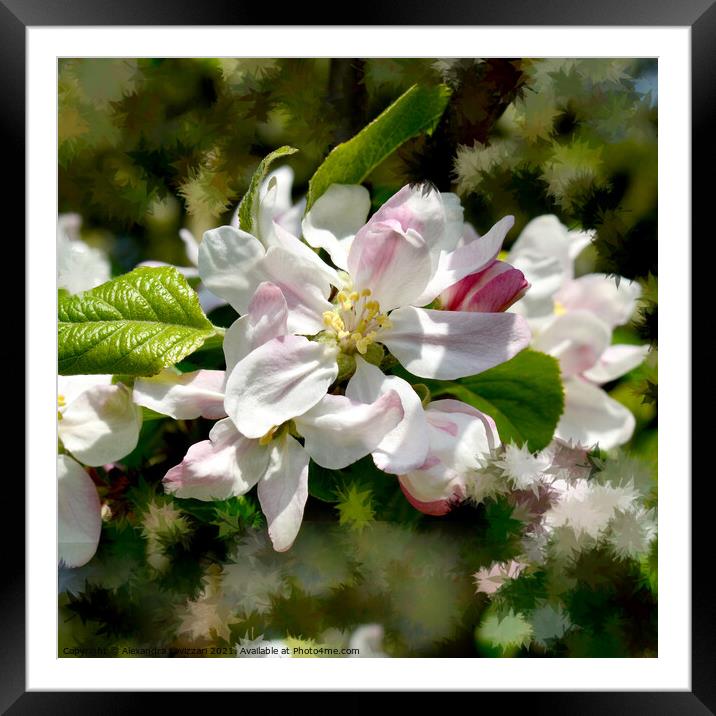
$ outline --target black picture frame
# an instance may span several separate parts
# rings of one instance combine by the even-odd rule
[[[315,13],[299,4],[280,9],[282,25],[368,24],[391,25],[678,26],[691,27],[692,146],[699,150],[692,153],[692,236],[712,237],[713,223],[707,224],[713,197],[710,168],[716,155],[713,139],[716,115],[716,0],[598,0],[505,0],[489,3],[471,0],[436,3],[417,0],[386,3],[366,0],[360,4],[360,15],[339,20],[333,14]],[[161,3],[154,0],[0,0],[0,54],[6,107],[0,112],[6,175],[10,179],[6,197],[13,208],[25,205],[25,33],[27,26],[198,25],[274,25],[275,10],[261,3],[245,3],[238,0],[210,0]],[[500,709],[525,707],[533,712],[548,711],[553,714],[716,714],[716,601],[708,584],[709,553],[710,499],[711,471],[692,472],[692,680],[690,692],[555,692],[480,694],[479,708],[486,708],[485,699],[500,698]],[[137,707],[139,695],[127,692],[25,692],[25,574],[24,551],[4,550],[4,577],[0,591],[0,618],[3,647],[0,651],[0,710],[9,714],[118,713]],[[18,521],[13,534],[24,534],[24,514],[17,514],[25,501],[24,484],[14,475],[5,475],[5,501],[13,506]],[[24,236],[24,212],[12,210],[7,217],[16,236]],[[337,708],[362,709],[372,694],[357,694]],[[142,708],[150,708],[171,694],[140,693]],[[707,419],[699,429],[694,421],[692,445],[704,445]],[[692,374],[705,363],[710,345],[692,356]],[[292,695],[291,709],[302,709],[310,695]],[[698,307],[704,305],[692,291],[693,327],[698,326]],[[193,696],[181,693],[184,708],[192,708]],[[692,286],[709,285],[693,276]],[[677,477],[688,484],[688,470]],[[691,419],[688,415],[671,419]]]

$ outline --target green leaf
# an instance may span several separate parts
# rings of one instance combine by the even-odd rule
[[[526,442],[531,451],[543,450],[550,442],[564,409],[564,394],[558,361],[550,355],[528,349],[523,351],[509,361],[480,374],[460,381],[471,392],[486,406],[485,412],[494,418],[503,441],[510,439],[520,445]]]
[[[163,368],[173,365],[202,345],[206,339],[215,334],[215,329],[202,312],[197,295],[175,267],[142,267],[88,291],[62,298],[58,301],[58,369],[61,375],[119,373],[131,376],[146,376],[156,374]]]
[[[261,161],[252,177],[248,190],[241,200],[238,211],[239,229],[255,235],[258,210],[258,205],[259,191],[261,184],[269,172],[270,166],[276,159],[296,153],[298,150],[289,146],[282,146],[269,154]]]
[[[413,85],[375,119],[350,140],[335,147],[330,153],[309,182],[307,209],[334,183],[359,184],[364,181],[371,171],[407,140],[424,132],[431,133],[435,128],[448,103],[450,91],[446,85],[428,86]]]
[[[554,357],[528,349],[521,352],[509,361],[479,374],[456,382],[434,381],[419,379],[420,383],[427,384],[433,399],[450,396],[469,404],[493,418],[503,442],[513,442],[520,446],[526,442],[531,451],[543,450],[551,440],[564,407],[564,396],[558,361]],[[418,379],[397,368],[395,372],[411,382],[419,382]]]

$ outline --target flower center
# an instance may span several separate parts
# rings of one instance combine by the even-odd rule
[[[367,352],[369,346],[375,342],[379,331],[392,325],[387,314],[380,311],[379,302],[370,299],[371,289],[363,289],[360,293],[356,291],[351,292],[341,291],[336,295],[334,309],[323,314],[323,322],[327,329],[325,333],[334,337],[341,351],[349,355],[357,352],[363,355]]]

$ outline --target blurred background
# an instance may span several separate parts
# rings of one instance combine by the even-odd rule
[[[407,182],[428,180],[441,190],[459,193],[468,220],[482,233],[507,213],[517,218],[504,246],[507,250],[530,218],[555,213],[567,227],[595,230],[595,241],[579,258],[577,274],[601,271],[640,281],[644,296],[634,323],[615,330],[614,343],[657,342],[657,62],[647,59],[220,59],[64,59],[59,61],[59,213],[80,215],[82,240],[107,252],[116,276],[149,259],[189,265],[179,230],[186,228],[198,239],[206,229],[228,223],[261,158],[283,144],[300,149],[287,162],[295,172],[293,200],[305,195],[309,179],[333,146],[350,138],[413,84],[449,83],[453,96],[435,132],[409,141],[372,172],[366,183],[376,207]],[[510,515],[456,511],[444,520],[420,517],[431,524],[430,531],[416,532],[409,527],[419,516],[393,503],[395,496],[347,494],[339,523],[319,532],[307,525],[289,555],[274,555],[248,526],[261,524],[250,499],[215,509],[210,516],[181,512],[156,489],[167,466],[206,430],[179,422],[159,430],[160,422],[146,423],[138,452],[156,451],[149,463],[130,457],[114,484],[131,491],[136,517],[131,530],[110,522],[97,559],[82,569],[61,573],[61,646],[123,639],[129,644],[151,643],[168,627],[180,635],[178,643],[224,644],[263,634],[347,645],[360,625],[379,622],[392,655],[492,656],[498,653],[473,633],[487,604],[470,583],[470,574],[511,539]],[[655,608],[648,594],[635,593],[632,580],[655,583],[654,565],[619,564],[592,556],[582,573],[612,570],[612,578],[597,605],[593,631],[578,630],[549,654],[567,656],[655,655]],[[638,428],[625,451],[656,474],[656,350],[644,365],[606,388],[635,414]],[[239,541],[221,546],[200,540],[207,523]],[[246,601],[243,620],[233,624],[228,618],[225,593]],[[383,520],[380,534],[351,528],[369,514]],[[212,313],[213,322],[228,326],[237,315],[226,306]],[[312,519],[330,519],[324,509],[313,506]],[[543,618],[558,626],[564,615],[548,613]],[[535,641],[529,655],[546,655]],[[229,558],[235,570],[216,569]],[[254,575],[249,589],[240,570]]]

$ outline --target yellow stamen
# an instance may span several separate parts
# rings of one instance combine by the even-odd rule
[[[65,407],[66,403],[66,400],[64,395],[60,394],[58,396],[58,406],[61,407]]]
[[[371,289],[367,288],[366,288],[361,291],[361,296],[365,297],[369,297],[372,293]]]
[[[556,316],[560,316],[566,314],[567,310],[565,306],[559,301],[555,301],[554,304],[554,313]]]

